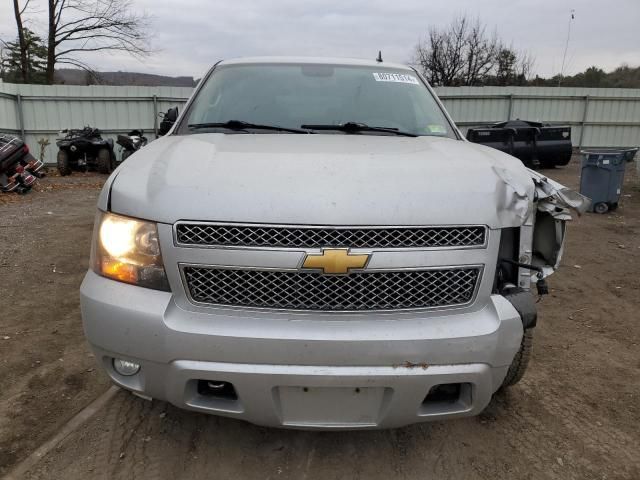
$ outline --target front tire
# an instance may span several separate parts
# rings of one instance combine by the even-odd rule
[[[65,150],[59,150],[57,156],[57,167],[58,171],[61,176],[66,176],[71,174],[72,170],[70,166],[69,155]]]
[[[524,330],[524,331],[520,347],[514,358],[502,383],[502,388],[508,387],[514,385],[520,381],[524,375],[530,360],[533,341],[533,329],[529,328]]]
[[[111,152],[107,149],[99,149],[97,157],[97,165],[99,173],[108,174],[111,172]]]

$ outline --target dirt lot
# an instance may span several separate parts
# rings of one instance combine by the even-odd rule
[[[505,394],[497,395],[488,409],[478,418],[418,425],[392,431],[320,433],[264,429],[237,421],[181,411],[166,404],[141,400],[122,392],[27,473],[29,479],[240,478],[411,478],[640,479],[640,257],[640,182],[634,173],[628,175],[622,205],[615,214],[585,216],[571,224],[564,266],[550,281],[551,295],[543,299],[532,364],[522,383]],[[94,207],[102,177],[77,175],[69,179],[53,177],[42,181],[38,191],[23,197],[0,197],[0,285],[2,302],[0,322],[0,475],[4,474],[55,433],[71,417],[108,388],[109,382],[97,369],[82,336],[77,291],[86,267]],[[567,168],[546,172],[554,178],[574,188],[578,182],[578,167],[575,161]]]

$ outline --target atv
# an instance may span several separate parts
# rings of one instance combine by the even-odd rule
[[[74,171],[90,171],[97,170],[98,172],[107,174],[111,172],[114,167],[115,163],[114,143],[112,139],[103,139],[99,129],[87,126],[82,129],[71,129],[63,130],[59,133],[64,136],[58,139],[56,143],[59,148],[57,159],[57,167],[60,175],[64,176],[69,175]]]

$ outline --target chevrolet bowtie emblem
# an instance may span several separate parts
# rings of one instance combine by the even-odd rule
[[[322,254],[307,254],[302,267],[308,269],[321,269],[324,274],[346,274],[352,269],[361,269],[365,267],[369,259],[370,254],[350,254],[348,249],[322,249]]]

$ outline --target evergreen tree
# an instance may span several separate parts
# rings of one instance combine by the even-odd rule
[[[30,30],[25,28],[23,31],[25,41],[29,83],[45,83],[46,79],[47,49],[44,42],[40,37]],[[2,54],[0,58],[0,70],[3,81],[13,83],[23,83],[23,78],[21,66],[21,52],[19,40],[17,38],[15,41],[6,43],[2,50]]]

